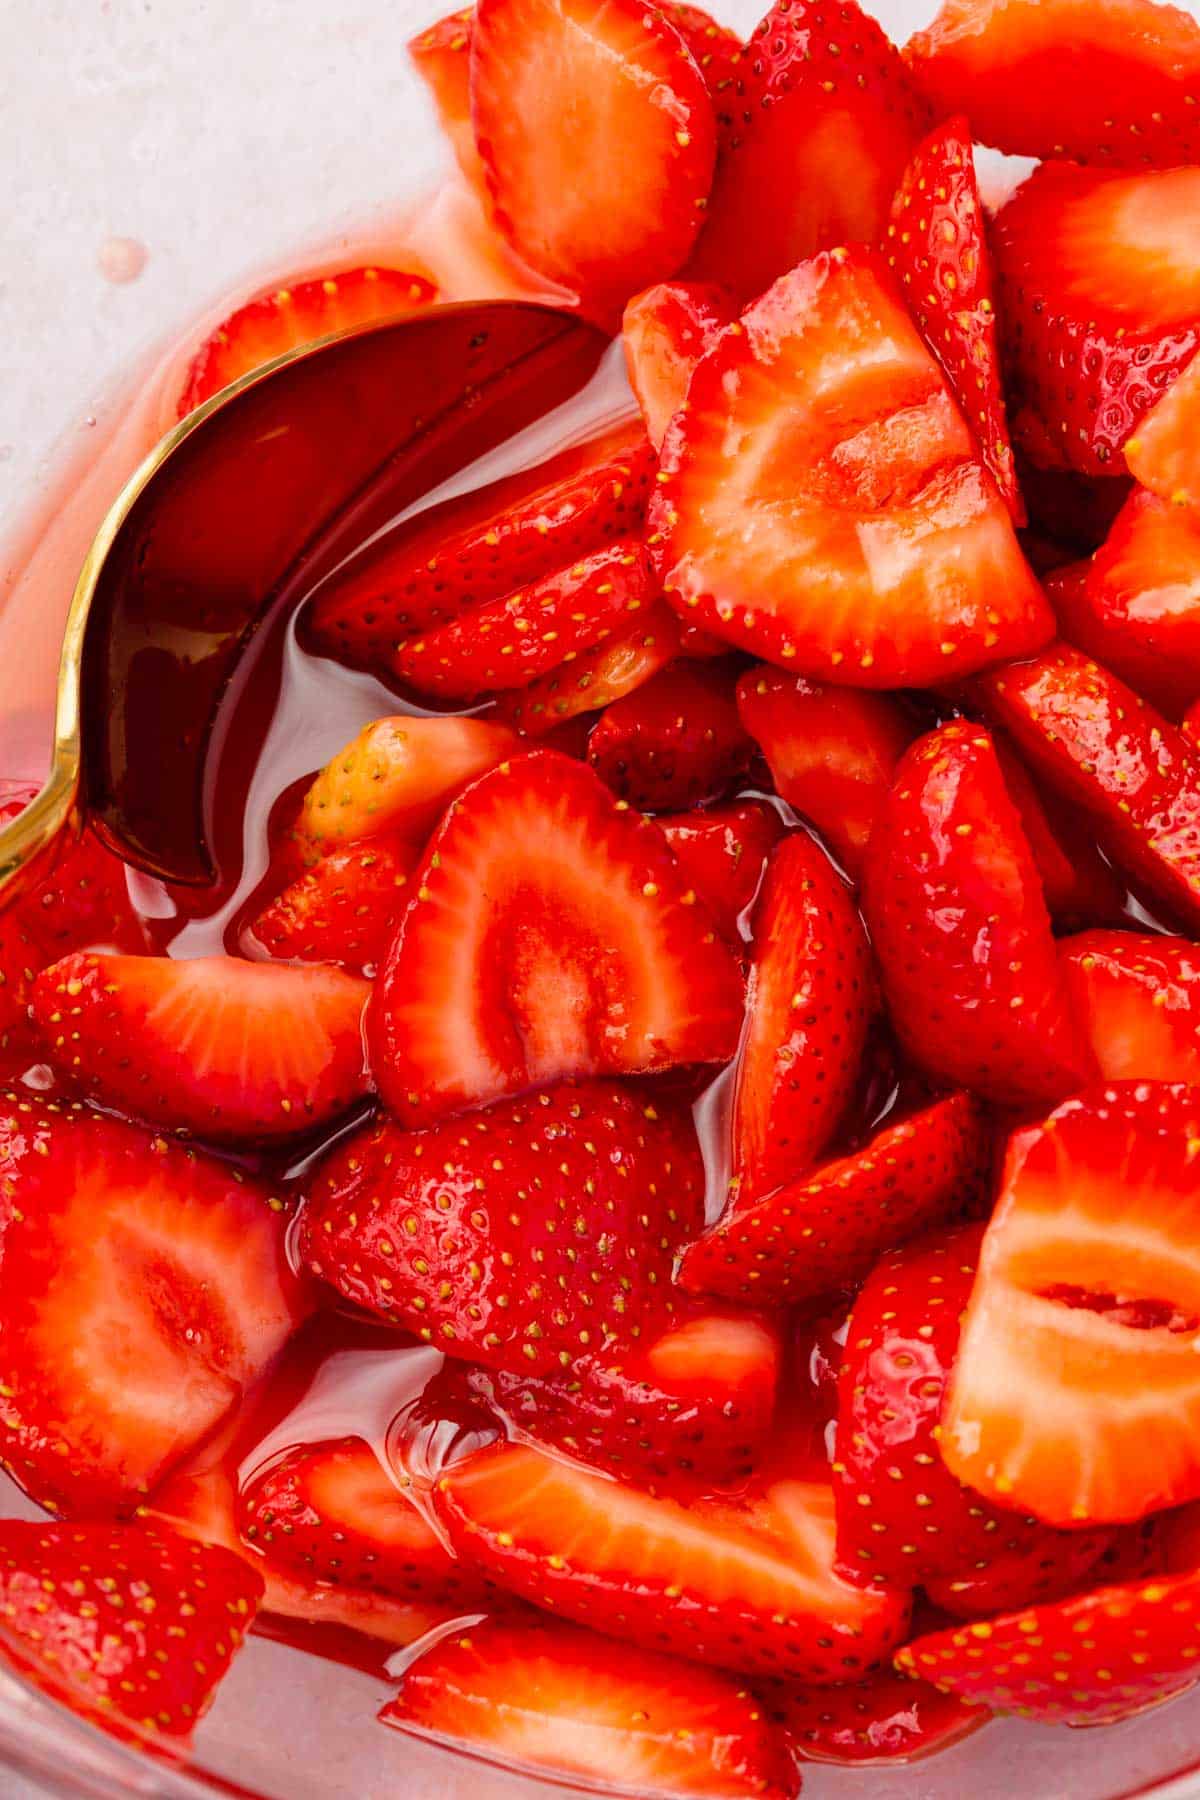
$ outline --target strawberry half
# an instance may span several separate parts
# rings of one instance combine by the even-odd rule
[[[437,289],[423,272],[360,267],[278,288],[244,305],[211,334],[192,359],[177,409],[181,418],[225,387],[292,350],[340,331],[399,316],[430,304],[437,298]]]
[[[988,732],[959,721],[919,739],[899,765],[891,796],[871,838],[864,881],[864,904],[895,1029],[908,1053],[936,1078],[965,1086],[1002,1103],[1052,1102],[1081,1085],[1095,1070],[1070,1009],[1036,867]]]
[[[47,1507],[103,1513],[135,1505],[166,1470],[220,1422],[270,1362],[307,1309],[307,1292],[288,1269],[281,1220],[263,1188],[226,1165],[79,1106],[67,1108],[9,1095],[0,1106],[0,1299],[6,1325],[0,1367],[0,1445],[6,1466],[31,1495]]]
[[[687,887],[659,829],[620,804],[591,770],[556,752],[538,750],[502,765],[475,783],[450,809],[430,844],[368,1008],[368,1039],[376,1081],[386,1104],[402,1123],[415,1125],[568,1075],[630,1074],[728,1058],[735,1048],[744,999],[740,972],[711,920]]]
[[[946,372],[953,393],[975,435],[983,459],[1018,525],[1025,519],[1009,436],[1002,382],[990,255],[986,241],[984,213],[976,178],[969,122],[960,114],[936,128],[914,151],[893,200],[886,241],[888,263],[895,271],[922,335]]]
[[[650,506],[651,541],[667,596],[684,617],[775,663],[844,685],[875,688],[933,684],[1039,647],[1052,632],[1052,615],[1018,547],[1006,507],[982,465],[941,370],[903,309],[882,262],[867,252],[838,250],[820,255],[781,278],[701,360],[662,446],[660,482]]]
[[[874,973],[866,937],[852,895],[819,846],[803,832],[787,837],[773,852],[753,918],[755,952],[749,987],[748,1010],[734,1079],[732,1168],[738,1201],[749,1202],[806,1169],[826,1146],[841,1121],[854,1092],[875,998]]]
[[[1200,948],[1184,938],[1098,930],[1061,941],[1060,952],[1076,1011],[1089,1035],[1096,1061],[1106,1081],[1143,1080],[1200,1084]]]
[[[874,823],[890,791],[895,766],[914,735],[914,727],[901,705],[891,697],[821,684],[762,665],[743,674],[738,683],[737,704],[744,727],[758,743],[768,763],[776,792],[797,812],[812,821],[849,875],[857,880]]]
[[[498,1443],[457,1465],[439,1480],[434,1498],[455,1550],[490,1576],[534,1604],[623,1640],[756,1674],[776,1675],[823,1684],[853,1679],[889,1653],[904,1632],[908,1598],[897,1592],[854,1587],[834,1574],[832,1500],[827,1486],[800,1480],[778,1480],[745,1503],[698,1501],[688,1507],[592,1473],[528,1447]]]
[[[1194,114],[1200,90],[1200,29],[1187,11],[1145,0],[989,0],[945,0],[931,26],[913,36],[904,53],[922,87],[942,113],[966,112],[976,139],[1012,154],[1134,167],[1179,165],[1200,160],[1200,127]]]
[[[853,1765],[909,1762],[946,1747],[986,1722],[986,1712],[928,1684],[888,1669],[879,1669],[861,1681],[836,1687],[809,1690],[774,1684],[763,1690],[764,1711],[781,1729],[794,1755],[803,1761]]]
[[[924,98],[878,23],[851,0],[827,8],[812,0],[778,0],[753,33],[739,66],[740,114],[719,162],[706,226],[691,267],[696,273],[731,284],[743,298],[751,298],[804,258],[845,242],[875,242],[882,233],[892,195],[908,156],[930,122]]]
[[[995,672],[980,684],[985,705],[1009,731],[1031,763],[1066,800],[1090,815],[1101,843],[1117,864],[1155,893],[1182,921],[1200,922],[1200,749],[1107,670],[1066,645],[1057,644],[1033,661]]]
[[[579,295],[586,311],[605,320],[617,316],[629,295],[675,272],[686,259],[703,218],[715,159],[715,116],[708,89],[681,33],[662,16],[631,0],[477,0],[470,53],[472,113],[477,145],[486,170],[497,221],[525,263]]]
[[[141,1731],[186,1741],[209,1707],[255,1616],[262,1583],[240,1559],[223,1548],[197,1543],[165,1526],[69,1525],[7,1519],[0,1523],[0,1640],[9,1660],[38,1686],[111,1733],[116,1718],[134,1729],[116,1735],[135,1738]]]
[[[735,1203],[712,1229],[683,1252],[678,1279],[687,1290],[766,1304],[794,1304],[857,1283],[883,1250],[960,1210],[977,1189],[986,1140],[980,1109],[967,1095],[957,1094],[882,1130],[862,1149],[811,1170],[747,1207]]]
[[[382,957],[394,931],[397,916],[409,895],[409,878],[419,858],[407,840],[393,834],[368,839],[324,856],[284,889],[255,917],[250,928],[258,942],[276,958],[338,965],[351,970],[372,972]]]
[[[1183,168],[1137,174],[1107,174],[1066,164],[1045,164],[1035,172],[997,214],[992,241],[998,281],[1011,414],[1015,432],[1034,463],[1069,467],[1093,476],[1123,472],[1122,446],[1167,385],[1192,357],[1200,343],[1200,266],[1187,250],[1187,224],[1200,207],[1200,170]]]
[[[576,1361],[629,1347],[669,1312],[671,1260],[702,1214],[703,1172],[690,1119],[662,1113],[616,1084],[556,1086],[420,1132],[406,1133],[386,1117],[342,1142],[316,1171],[304,1215],[300,1248],[307,1263],[352,1302],[411,1329],[450,1354],[496,1367],[541,1374],[570,1369]]]
[[[619,1646],[566,1624],[489,1622],[439,1640],[404,1671],[399,1692],[378,1715],[383,1723],[513,1769],[599,1784],[606,1793],[650,1800],[662,1795],[707,1796],[725,1800],[734,1795],[784,1800],[795,1792],[795,1780],[782,1738],[757,1700],[729,1677],[645,1651],[631,1642]]]
[[[677,815],[662,815],[657,820],[681,870],[730,942],[738,942],[743,914],[752,905],[760,889],[769,856],[785,831],[776,809],[760,799],[731,805]]]
[[[692,370],[703,355],[712,348],[722,330],[737,317],[737,307],[729,290],[717,284],[678,281],[657,284],[632,298],[624,310],[622,331],[628,375],[642,412],[650,442],[658,450],[670,419],[684,401]]]
[[[590,733],[587,760],[613,791],[632,805],[656,811],[694,807],[720,796],[748,768],[754,744],[741,724],[734,696],[733,675],[727,667],[680,661],[607,709]]]
[[[662,601],[647,610],[643,623],[625,635],[606,641],[570,664],[565,664],[525,688],[499,695],[494,714],[525,736],[537,738],[584,714],[600,710],[636,690],[680,655],[684,633],[674,611]]]
[[[1193,506],[1200,502],[1200,459],[1197,455],[1197,419],[1200,414],[1200,363],[1194,357],[1141,418],[1135,434],[1125,442],[1125,459],[1130,472],[1142,486],[1171,504]]]
[[[214,1141],[261,1141],[294,1135],[332,1119],[368,1091],[362,1037],[363,1010],[370,990],[367,982],[332,968],[245,962],[224,956],[188,960],[75,953],[44,970],[34,983],[33,1013],[48,1048],[63,1073],[91,1094],[153,1124],[190,1131]]]

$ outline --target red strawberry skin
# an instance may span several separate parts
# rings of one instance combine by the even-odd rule
[[[1099,929],[1061,940],[1060,952],[1076,1010],[1088,1033],[1100,1072],[1107,1081],[1143,1080],[1187,1083],[1200,1086],[1200,950],[1186,938]]]
[[[684,648],[685,631],[669,605],[660,600],[646,612],[643,622],[627,634],[606,641],[569,664],[564,664],[523,689],[503,691],[496,697],[494,717],[506,721],[525,738],[537,739],[590,713],[595,712],[630,694],[675,660]]]
[[[624,311],[622,331],[628,375],[640,405],[651,443],[659,449],[670,420],[684,400],[693,367],[714,344],[721,331],[737,317],[737,307],[729,290],[719,284],[678,281],[655,284],[630,300]]]
[[[410,1328],[451,1355],[531,1375],[570,1372],[576,1362],[626,1347],[669,1317],[671,1265],[680,1242],[695,1229],[702,1211],[703,1171],[690,1120],[660,1111],[620,1086],[597,1083],[549,1088],[423,1132],[407,1133],[386,1118],[340,1144],[316,1173],[304,1215],[300,1248],[308,1265],[353,1303]]]
[[[765,1711],[782,1729],[793,1752],[801,1760],[857,1766],[908,1762],[946,1747],[986,1722],[986,1712],[928,1684],[888,1669],[879,1669],[861,1681],[822,1689],[787,1688],[781,1684],[769,1684],[764,1690]]]
[[[742,113],[741,81],[744,46],[737,34],[711,17],[704,9],[685,0],[667,0],[659,9],[680,34],[703,76],[714,110],[718,150],[723,149],[738,132]]]
[[[111,1732],[117,1719],[134,1730],[186,1741],[209,1707],[254,1618],[263,1584],[243,1561],[222,1547],[194,1542],[164,1525],[50,1524],[9,1519],[0,1524],[0,1596],[6,1654],[37,1685]]]
[[[1009,797],[1017,809],[1040,878],[1045,900],[1057,926],[1099,924],[1124,920],[1128,889],[1100,852],[1086,818],[1056,794],[1035,781],[1020,754],[1002,732],[993,732],[993,741]]]
[[[390,942],[398,913],[409,896],[409,878],[419,858],[405,839],[385,834],[328,854],[295,879],[258,914],[251,927],[255,938],[277,959],[334,964],[353,972],[373,971]]]
[[[898,767],[890,800],[872,836],[864,885],[864,905],[895,1026],[905,1048],[933,1076],[966,1086],[1001,1103],[1050,1102],[1077,1088],[1095,1071],[1071,1011],[1057,961],[1046,904],[1030,848],[1002,777],[991,738],[983,728],[958,721],[918,740]]]
[[[753,800],[676,815],[661,815],[657,820],[686,880],[690,882],[728,940],[738,942],[744,913],[758,894],[770,854],[785,832],[776,809],[763,801]]]
[[[718,664],[698,664],[682,661],[606,709],[589,736],[587,760],[617,796],[640,808],[656,811],[690,808],[721,796],[749,764],[754,745],[740,722],[730,670]]]
[[[93,947],[113,947],[131,951],[144,949],[145,937],[129,898],[124,866],[89,829],[76,833],[67,829],[59,835],[44,872],[5,912],[20,919],[21,927],[33,944],[45,947],[45,962],[69,950]],[[0,778],[0,827],[9,825],[25,811],[39,791],[37,784],[13,778]]]

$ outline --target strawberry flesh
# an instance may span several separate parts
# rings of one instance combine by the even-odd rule
[[[1060,952],[1076,1011],[1088,1033],[1097,1064],[1105,1081],[1144,1080],[1200,1084],[1200,949],[1184,938],[1099,929],[1060,941]]]
[[[726,667],[681,661],[607,708],[590,734],[587,760],[617,796],[640,808],[656,811],[693,807],[721,796],[748,767],[754,746],[740,721],[733,691],[733,676]]]
[[[776,809],[762,800],[751,800],[681,815],[661,815],[657,820],[682,872],[708,907],[727,940],[738,942],[744,916],[758,894],[770,854],[785,832]]]
[[[250,927],[256,940],[277,959],[332,964],[357,972],[373,971],[389,944],[398,915],[409,895],[409,878],[419,858],[406,839],[387,833],[327,854],[296,878],[255,917]]]
[[[408,41],[407,50],[412,66],[425,85],[436,109],[440,128],[449,141],[460,170],[470,187],[482,196],[486,191],[486,180],[475,142],[470,106],[469,50],[473,18],[473,6],[447,15]]]
[[[1200,500],[1200,459],[1197,455],[1197,416],[1200,411],[1200,365],[1194,357],[1180,372],[1171,385],[1144,414],[1134,436],[1125,441],[1126,464],[1137,482],[1161,499],[1176,505],[1195,506]]]
[[[685,399],[692,370],[703,355],[712,348],[723,329],[737,317],[737,308],[730,291],[718,284],[676,281],[657,284],[634,297],[625,308],[622,330],[628,375],[640,406],[651,443],[659,450],[669,421]]]

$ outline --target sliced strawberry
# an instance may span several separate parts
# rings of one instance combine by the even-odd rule
[[[730,283],[744,299],[755,295],[813,252],[850,242],[874,242],[881,236],[895,187],[912,149],[930,122],[925,101],[881,27],[852,0],[827,9],[813,0],[778,0],[753,33],[740,65],[742,111],[717,169],[707,224],[692,265],[698,274]]]
[[[715,117],[707,86],[679,31],[660,14],[628,0],[478,0],[470,53],[472,116],[499,223],[522,258],[533,268],[581,296],[585,309],[603,319],[617,315],[629,295],[674,273],[686,259],[703,218],[715,159]]]
[[[443,700],[472,700],[487,691],[523,686],[604,641],[628,631],[634,616],[649,606],[659,593],[641,542],[624,538],[566,568],[553,571],[524,589],[465,612],[444,625],[403,642],[389,660],[388,669],[408,686]]]
[[[984,214],[974,167],[970,125],[961,114],[940,125],[915,149],[893,201],[886,242],[889,265],[895,270],[921,333],[946,372],[952,391],[974,433],[983,459],[1018,524],[1024,515],[1009,435],[1000,369],[999,346],[990,256],[986,242]]]
[[[900,704],[891,697],[824,685],[763,666],[746,672],[738,683],[737,702],[742,722],[764,752],[776,791],[788,804],[814,824],[852,878],[857,878],[874,823],[891,787],[895,765],[914,736],[914,726]]]
[[[743,1004],[742,976],[710,917],[688,889],[659,829],[620,804],[591,770],[558,753],[538,750],[502,765],[475,783],[450,809],[431,842],[367,1010],[371,1062],[381,1094],[400,1122],[415,1125],[568,1075],[629,1074],[729,1058],[736,1045]]]
[[[800,1480],[778,1480],[747,1504],[697,1502],[688,1508],[523,1446],[500,1443],[453,1467],[438,1483],[435,1499],[455,1549],[502,1585],[554,1613],[626,1640],[751,1672],[825,1683],[851,1679],[885,1656],[904,1630],[907,1600],[897,1592],[854,1587],[834,1574],[832,1503],[828,1487]]]
[[[607,709],[590,734],[587,760],[612,790],[632,805],[656,811],[696,806],[720,796],[749,767],[754,745],[740,721],[734,695],[734,674],[727,666],[680,661]]]
[[[943,1399],[957,1353],[961,1317],[974,1281],[982,1227],[967,1226],[934,1235],[884,1256],[854,1302],[840,1375],[837,1455],[834,1465],[839,1560],[865,1578],[914,1582],[959,1577],[979,1580],[999,1568],[1019,1604],[1034,1596],[1054,1572],[1065,1568],[1073,1581],[1108,1548],[1109,1532],[1058,1532],[1016,1512],[1002,1511],[956,1481],[939,1456]]]
[[[124,864],[88,829],[78,832],[67,829],[61,832],[44,870],[31,886],[22,889],[18,901],[6,903],[5,914],[8,919],[19,919],[27,953],[41,946],[45,952],[38,967],[71,949],[101,947],[141,950],[145,945],[144,935],[129,898]],[[39,791],[37,783],[0,777],[0,826],[8,826],[26,810]]]
[[[312,1268],[356,1304],[408,1326],[449,1353],[495,1367],[547,1374],[612,1349],[617,1353],[668,1315],[672,1258],[702,1216],[703,1171],[691,1121],[654,1107],[613,1083],[553,1087],[420,1132],[406,1132],[385,1118],[341,1143],[315,1173],[302,1226],[302,1253]]]
[[[67,1108],[10,1096],[0,1108],[0,1305],[5,1321],[0,1373],[0,1447],[12,1475],[42,1504],[100,1513],[134,1505],[163,1473],[226,1415],[279,1349],[309,1302],[287,1265],[281,1220],[263,1189],[228,1166],[79,1106]]]
[[[778,813],[767,802],[752,800],[727,806],[677,815],[663,815],[657,820],[683,874],[707,906],[726,937],[737,942],[743,916],[759,892],[768,858],[785,831]]]
[[[1053,618],[1016,542],[1011,520],[935,361],[899,302],[884,265],[868,252],[839,250],[820,255],[779,280],[699,363],[662,446],[660,481],[650,507],[651,540],[668,597],[685,617],[745,648],[799,672],[861,688],[933,684],[1038,647],[1050,636]],[[847,340],[860,346],[856,357],[846,357]]]
[[[34,984],[33,1013],[56,1066],[89,1093],[151,1123],[188,1130],[215,1141],[257,1141],[293,1135],[334,1118],[367,1090],[361,1023],[370,985],[335,968],[254,964],[223,956],[189,960],[76,953],[44,969]]]
[[[1123,918],[1127,890],[1100,853],[1086,821],[1057,795],[1038,788],[1021,757],[1002,733],[994,732],[993,743],[1009,797],[1017,809],[1042,886],[1046,904],[1056,923],[1093,924]]]
[[[1200,362],[1195,357],[1181,370],[1171,385],[1142,417],[1134,436],[1125,442],[1125,459],[1131,473],[1142,486],[1171,504],[1193,506],[1200,502],[1200,459],[1197,454],[1197,421],[1200,416]]]
[[[469,184],[477,193],[486,193],[486,180],[476,147],[470,107],[469,54],[473,15],[473,6],[449,14],[409,40],[407,48],[411,63],[430,93],[442,131],[448,139],[461,172]]]
[[[1156,1518],[1109,1533],[1094,1531],[1055,1532],[1043,1527],[1049,1541],[988,1557],[962,1575],[931,1578],[924,1583],[926,1595],[935,1606],[954,1618],[979,1619],[1031,1605],[1055,1601],[1086,1589],[1129,1579],[1141,1579],[1161,1569],[1160,1520]],[[1097,1555],[1097,1543],[1108,1537],[1108,1547]]]
[[[527,687],[500,695],[495,714],[527,737],[539,737],[581,715],[601,709],[630,694],[675,660],[683,647],[684,629],[670,607],[659,601],[648,610],[642,624],[624,636],[607,641],[570,664],[565,664]]]
[[[1075,1007],[1089,1035],[1096,1060],[1105,1081],[1144,1080],[1200,1084],[1200,948],[1183,938],[1098,929],[1061,942],[1060,951]]]
[[[868,944],[852,895],[821,849],[806,833],[796,833],[782,841],[772,855],[753,919],[755,954],[749,989],[749,1008],[735,1075],[733,1106],[733,1177],[739,1202],[751,1201],[807,1168],[826,1146],[841,1121],[855,1088],[874,1000],[874,977]]]
[[[977,1187],[987,1140],[979,1107],[968,1096],[958,1093],[882,1130],[862,1149],[808,1171],[747,1207],[735,1202],[715,1226],[683,1252],[678,1279],[687,1290],[768,1304],[793,1304],[857,1283],[883,1250],[957,1212]]]
[[[1106,669],[1064,644],[1056,644],[1035,660],[996,672],[980,685],[985,704],[1011,733],[1030,762],[1067,800],[1090,815],[1102,845],[1120,866],[1160,897],[1183,921],[1200,922],[1200,752],[1188,737],[1165,720]]]
[[[986,1711],[892,1669],[879,1669],[858,1683],[812,1690],[773,1684],[763,1692],[764,1711],[780,1726],[794,1754],[802,1760],[854,1765],[907,1762],[947,1747],[987,1721]]]
[[[915,35],[904,52],[916,77],[942,113],[966,112],[976,139],[1012,154],[1132,167],[1171,166],[1200,160],[1200,127],[1194,113],[1200,86],[1200,27],[1187,11],[1144,0],[998,0],[945,0],[931,26]]]
[[[733,1794],[787,1800],[796,1784],[781,1734],[766,1718],[758,1701],[728,1677],[561,1624],[488,1622],[442,1638],[405,1670],[399,1694],[380,1713],[381,1722],[514,1769],[598,1783],[606,1793],[650,1800],[662,1795],[729,1797]]]
[[[745,48],[737,34],[715,20],[703,9],[687,0],[666,0],[658,9],[679,32],[703,76],[714,110],[718,151],[724,149],[740,128],[742,109],[740,85]]]
[[[398,915],[409,894],[409,878],[419,858],[407,840],[392,834],[366,840],[322,857],[257,914],[251,928],[257,941],[278,959],[335,964],[355,971],[372,971],[384,954]]]
[[[686,1310],[659,1337],[627,1351],[619,1360],[580,1361],[569,1377],[542,1380],[503,1372],[476,1377],[477,1386],[515,1430],[588,1463],[640,1482],[693,1476],[719,1488],[741,1486],[753,1472],[755,1457],[771,1427],[780,1372],[781,1338],[778,1326],[766,1317],[699,1304]]]
[[[399,644],[413,635],[457,617],[462,611],[501,598],[640,529],[654,472],[654,457],[640,421],[629,421],[507,478],[431,507],[370,543],[346,568],[317,592],[306,614],[306,625],[320,648],[348,663],[370,669],[387,667]]]
[[[1056,1524],[1122,1522],[1200,1495],[1198,1346],[1200,1342],[1200,1286],[1195,1275],[1196,1187],[1194,1165],[1200,1095],[1191,1087],[1129,1081],[1063,1104],[1043,1126],[1020,1132],[1011,1140],[999,1202],[985,1241],[943,1421],[940,1450],[951,1472],[984,1493]]]
[[[640,406],[651,443],[658,450],[671,417],[684,402],[692,369],[714,345],[722,330],[737,317],[737,307],[729,290],[717,284],[676,281],[656,284],[633,298],[625,308],[622,330],[628,375]]]
[[[1186,169],[1110,175],[1065,164],[1045,164],[1023,184],[997,215],[993,239],[1014,426],[1034,462],[1066,466],[1095,476],[1122,472],[1122,447],[1163,389],[1193,356],[1200,341],[1200,266],[1188,251],[1186,222],[1200,208],[1200,170]]]
[[[899,765],[892,794],[871,838],[864,881],[864,904],[896,1032],[909,1054],[936,1078],[965,1086],[1003,1103],[1052,1102],[1079,1086],[1094,1072],[1087,1046],[1070,1011],[1036,867],[1016,809],[1008,794],[991,738],[981,727],[957,721],[917,741]]]
[[[296,841],[309,860],[347,844],[391,834],[417,841],[427,834],[447,806],[468,783],[509,756],[517,746],[513,733],[499,723],[473,718],[400,716],[378,720],[365,729],[320,772],[305,796],[295,828]]]
[[[164,1525],[55,1524],[7,1519],[0,1524],[0,1637],[7,1657],[38,1686],[111,1732],[115,1717],[136,1731],[186,1740],[211,1703],[254,1618],[263,1587],[258,1577],[226,1549],[196,1543]]]
[[[1055,572],[1046,583],[1065,638],[1109,668],[1169,717],[1178,718],[1200,694],[1200,523],[1190,507],[1174,505],[1137,489],[1117,518],[1107,539],[1088,561]]]
[[[360,267],[282,287],[262,295],[237,310],[204,342],[192,360],[177,409],[181,418],[220,390],[289,351],[340,331],[401,315],[432,303],[438,290],[421,271]]]
[[[24,921],[23,911],[10,907],[0,918],[0,1069],[16,1074],[40,1052],[40,1039],[30,1011],[35,975],[51,955],[29,930]]]

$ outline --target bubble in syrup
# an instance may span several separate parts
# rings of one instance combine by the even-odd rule
[[[123,285],[135,281],[145,268],[148,258],[147,248],[138,239],[112,235],[101,244],[97,253],[97,265],[103,278],[116,285]]]

